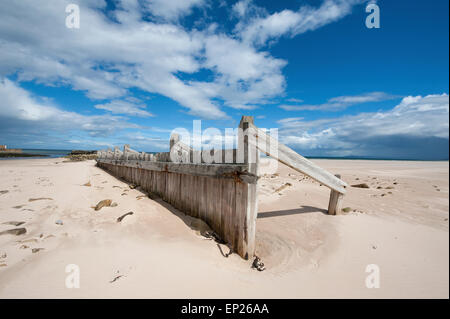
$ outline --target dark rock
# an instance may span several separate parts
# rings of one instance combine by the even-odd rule
[[[125,217],[129,215],[133,215],[135,213],[131,212],[129,212],[117,218],[117,222],[121,222]]]
[[[9,235],[14,235],[18,236],[26,233],[26,228],[17,228],[15,229],[11,229],[0,232],[0,235],[11,234]]]
[[[93,208],[97,211],[104,207],[108,207],[111,206],[112,202],[112,200],[110,199],[105,199],[107,200],[103,200],[98,203],[98,204]]]
[[[371,188],[365,183],[360,183],[362,184],[355,184],[350,186],[356,188],[362,188],[367,189]]]
[[[53,200],[52,198],[48,198],[43,197],[39,198],[31,198],[27,201],[31,202],[41,200]]]
[[[252,264],[252,268],[257,269],[259,271],[264,271],[265,269],[264,263],[263,263],[259,257],[255,256],[255,258]]]

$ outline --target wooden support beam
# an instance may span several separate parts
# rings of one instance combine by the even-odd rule
[[[256,147],[266,154],[276,159],[282,163],[308,176],[331,189],[345,195],[347,185],[346,183],[302,156],[282,143],[280,143],[269,135],[252,124],[250,124],[249,128],[253,129],[252,133],[255,137],[254,141]],[[277,147],[273,147],[273,145],[277,145]],[[267,146],[272,144],[272,147]],[[248,140],[252,142],[252,139]]]
[[[243,185],[244,187],[243,192],[247,194],[245,202],[244,200],[245,207],[242,213],[246,215],[243,216],[243,227],[242,236],[244,236],[243,241],[243,253],[239,254],[246,259],[253,258],[256,247],[256,220],[258,211],[257,200],[257,183]],[[244,163],[248,165],[250,174],[254,176],[258,176],[259,155],[259,151],[252,145],[251,140],[253,136],[246,134],[240,134],[238,137],[238,147],[244,147]],[[252,116],[242,116],[239,126],[244,133],[254,124],[254,120]]]
[[[339,193],[339,192],[332,189],[331,188],[330,197],[328,208],[328,214],[331,215],[336,215],[340,213],[342,208],[342,204],[343,194]],[[339,179],[342,177],[338,174],[334,175]]]
[[[190,175],[199,176],[203,176],[220,178],[233,179],[242,183],[248,183],[253,184],[257,182],[258,177],[254,174],[250,172],[249,164],[199,164],[181,163],[163,162],[155,161],[133,160],[99,159],[97,159],[97,162],[111,165],[122,166],[133,168],[137,168],[159,172],[166,172]]]

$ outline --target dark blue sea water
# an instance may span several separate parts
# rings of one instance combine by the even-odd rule
[[[47,156],[41,158],[54,158],[62,157],[67,155],[72,151],[70,150],[59,150],[39,149],[22,149],[22,152],[28,154],[45,155]],[[8,157],[4,158],[0,158],[0,160],[6,160],[23,159],[27,159],[40,158],[42,157]]]
[[[63,157],[69,154],[72,150],[65,150],[43,149],[22,149],[23,153],[31,154],[48,155],[44,158],[54,158]],[[391,160],[396,161],[394,160],[411,161],[424,161],[423,159],[405,158],[384,158],[362,157],[329,157],[305,156],[306,158],[311,159],[324,159],[347,160]],[[26,159],[35,158],[40,158],[38,157],[11,157],[9,158],[0,158],[0,160]],[[448,158],[444,158],[442,159],[437,159],[434,161],[448,161]],[[156,152],[146,152],[155,154]],[[262,157],[265,157],[265,155],[261,154]]]

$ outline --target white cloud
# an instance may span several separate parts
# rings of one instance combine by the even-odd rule
[[[189,15],[194,7],[201,7],[206,4],[206,0],[146,0],[145,5],[152,14],[156,16],[162,17],[170,21],[176,20],[180,17]]]
[[[146,117],[150,117],[155,115],[145,110],[146,106],[141,104],[138,104],[126,101],[118,100],[112,100],[111,102],[103,104],[98,104],[93,107],[100,109],[106,110],[114,114],[124,114],[133,116]]]
[[[246,14],[248,10],[249,5],[251,1],[252,0],[242,0],[244,1],[239,1],[235,3],[232,7],[232,9],[233,13],[237,15],[239,17],[244,17]]]
[[[290,98],[286,100],[287,102],[298,103],[302,103],[303,101],[302,99],[294,98]]]
[[[53,131],[64,132],[65,135],[69,135],[71,131],[83,131],[92,136],[105,136],[113,134],[118,131],[129,128],[137,128],[140,126],[127,122],[124,118],[115,116],[105,115],[86,116],[75,112],[64,111],[47,100],[33,96],[28,92],[11,81],[3,78],[0,82],[0,121],[2,125],[0,132],[18,132],[25,134],[28,132],[32,132],[37,135]]]
[[[317,8],[306,5],[302,6],[296,12],[288,9],[268,15],[252,19],[247,23],[242,23],[237,26],[236,31],[245,43],[253,43],[259,45],[264,45],[269,39],[276,38],[284,35],[288,35],[292,37],[306,32],[311,31],[338,20],[349,14],[354,5],[363,2],[359,0],[326,0]],[[245,12],[245,2],[236,9],[239,12]]]
[[[102,12],[80,5],[81,22],[80,29],[67,29],[64,24],[65,14],[65,5],[70,1],[48,1],[44,3],[28,0],[10,2],[0,10],[0,75],[6,76],[17,72],[19,80],[32,80],[49,85],[68,85],[77,90],[86,91],[87,96],[94,99],[118,98],[130,94],[128,89],[134,87],[150,92],[162,94],[189,108],[192,114],[213,118],[226,118],[225,113],[203,93],[194,86],[177,78],[174,74],[178,72],[195,73],[201,68],[198,58],[201,52],[204,40],[201,35],[190,34],[181,27],[169,24],[142,21],[139,11],[127,2],[125,8],[114,13],[121,24],[108,20]]]
[[[387,111],[372,113],[361,113],[357,115],[307,121],[302,117],[282,119],[278,122],[281,126],[279,133],[281,141],[299,149],[310,150],[318,149],[349,154],[359,155],[376,150],[380,143],[386,143],[385,147],[389,147],[401,149],[403,145],[393,145],[397,137],[410,140],[432,138],[449,140],[449,97],[447,93],[441,95],[413,96],[405,97],[396,107]],[[419,149],[417,145],[413,145],[415,149]]]
[[[327,103],[315,105],[310,105],[306,104],[300,105],[295,105],[283,104],[278,107],[288,111],[317,111],[315,110],[324,111],[337,111],[345,109],[352,105],[365,103],[372,102],[377,102],[396,98],[396,96],[382,92],[372,92],[364,94],[351,96],[341,96],[332,98],[327,101]]]
[[[225,100],[225,104],[231,107],[236,108],[251,109],[253,104],[265,103],[265,100],[282,93],[284,89],[285,80],[280,70],[286,65],[286,61],[274,58],[267,52],[258,52],[253,47],[223,35],[211,35],[205,41],[205,66],[215,71],[218,75],[214,83],[208,86],[200,86],[211,96],[218,96]]]
[[[188,109],[189,114],[210,119],[222,119],[229,118],[221,106],[245,109],[254,108],[283,93],[286,85],[282,70],[287,61],[272,57],[269,52],[259,51],[252,44],[287,33],[294,35],[336,20],[349,12],[352,2],[348,0],[333,1],[327,0],[318,8],[302,7],[296,12],[285,11],[268,16],[265,10],[254,5],[249,0],[236,3],[233,10],[240,18],[237,29],[241,31],[242,39],[218,32],[217,24],[212,23],[203,30],[188,30],[175,20],[180,17],[189,15],[194,7],[205,7],[210,4],[205,0],[176,0],[172,1],[154,0],[122,0],[116,2],[116,9],[105,14],[105,1],[91,0],[80,4],[81,23],[79,29],[68,29],[65,25],[65,8],[70,0],[48,0],[42,3],[32,0],[11,1],[3,5],[0,14],[0,76],[17,75],[18,81],[33,81],[47,85],[61,85],[84,92],[89,99],[98,100],[112,99],[122,100],[133,95],[131,89],[136,88],[168,97]],[[208,80],[197,80],[195,74],[206,69],[213,74]],[[148,17],[149,11],[156,18],[149,22]],[[289,22],[293,16],[296,23]]]

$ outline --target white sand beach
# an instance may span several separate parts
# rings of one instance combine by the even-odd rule
[[[159,199],[152,199],[94,165],[96,161],[66,162],[62,159],[0,160],[0,231],[26,227],[26,234],[0,234],[0,298],[449,298],[449,167],[447,162],[379,161],[353,160],[313,160],[317,164],[335,174],[339,173],[349,185],[367,183],[369,189],[349,187],[343,203],[346,212],[335,217],[326,214],[329,196],[329,189],[280,164],[278,174],[263,174],[259,182],[259,211],[256,228],[257,254],[265,264],[267,270],[259,272],[251,268],[252,260],[245,261],[235,254],[225,258],[228,248],[202,237],[191,219]],[[371,264],[379,265],[380,273],[380,288],[366,288],[366,267]],[[66,288],[66,265],[76,264],[80,271],[80,288]],[[91,207],[105,199],[110,199],[118,205],[96,211]],[[117,218],[129,212],[133,212],[118,223]],[[24,222],[17,227],[9,222]],[[287,183],[282,191],[275,191]]]

